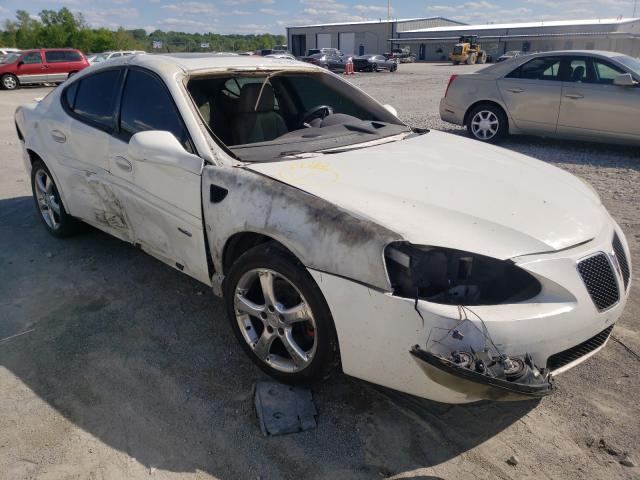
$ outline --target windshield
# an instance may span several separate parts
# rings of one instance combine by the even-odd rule
[[[0,59],[0,63],[7,64],[15,63],[21,54],[17,53],[10,53],[5,56],[1,61]]]
[[[640,76],[640,60],[629,56],[618,56],[613,58],[627,67],[631,70],[637,75]]]
[[[224,75],[193,79],[188,82],[188,89],[201,115],[219,142],[223,143],[239,159],[251,162],[282,160],[287,157],[339,149],[369,142],[373,142],[411,132],[409,128],[387,110],[358,89],[328,73],[322,72],[305,73],[280,71],[269,74],[264,73]]]

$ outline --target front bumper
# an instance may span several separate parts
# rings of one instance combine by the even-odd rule
[[[338,335],[343,371],[349,375],[404,392],[446,403],[468,403],[484,398],[499,398],[488,396],[478,396],[478,392],[450,382],[439,382],[425,374],[423,361],[409,352],[415,344],[425,350],[435,333],[455,327],[460,322],[460,309],[456,306],[436,304],[425,301],[397,297],[327,273],[310,270],[330,306]],[[541,281],[542,289],[539,295],[525,303],[472,307],[473,312],[484,321],[472,319],[477,325],[485,327],[500,350],[510,355],[530,355],[536,366],[546,369],[549,358],[588,341],[613,325],[623,311],[629,292],[629,286],[620,289],[620,298],[616,304],[601,312],[597,310],[576,267],[579,261],[596,252],[611,253],[614,228],[623,242],[628,259],[630,254],[621,231],[611,222],[610,226],[595,239],[583,245],[559,252],[524,256],[513,259],[516,264],[533,274]],[[603,347],[604,343],[595,349],[554,370],[552,374],[558,374],[580,363]]]

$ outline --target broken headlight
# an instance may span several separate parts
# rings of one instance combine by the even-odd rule
[[[541,286],[536,278],[509,260],[501,260],[472,253],[447,248],[411,245],[405,242],[398,242],[389,245],[385,251],[385,257],[388,275],[395,295],[413,299],[418,298],[436,303],[452,305],[490,305],[520,302],[534,297],[541,291]]]

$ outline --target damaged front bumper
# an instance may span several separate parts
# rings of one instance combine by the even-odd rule
[[[452,352],[449,358],[432,353],[422,349],[417,344],[409,352],[420,361],[420,366],[429,378],[440,385],[468,396],[486,400],[502,401],[523,400],[542,397],[551,394],[555,389],[553,378],[547,369],[541,369],[534,365],[530,355],[502,358],[493,358],[484,351],[479,353],[463,352]]]

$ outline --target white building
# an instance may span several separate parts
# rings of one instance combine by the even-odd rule
[[[339,49],[347,54],[384,53],[390,51],[392,43],[390,39],[398,36],[401,32],[447,26],[460,26],[462,23],[440,17],[431,17],[427,18],[383,20],[325,24],[287,27],[287,39],[289,48],[294,55],[299,56],[305,55],[309,49],[330,47]]]
[[[442,26],[438,26],[398,31],[389,37],[394,47],[410,47],[419,60],[446,60],[454,45],[462,35],[477,35],[482,48],[495,59],[506,51],[514,50],[534,52],[542,51],[582,49],[590,50],[594,49],[620,52],[636,57],[640,57],[640,18],[616,19],[599,19],[497,24]]]

